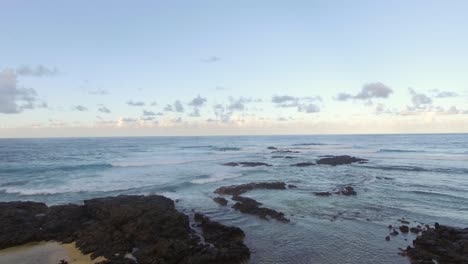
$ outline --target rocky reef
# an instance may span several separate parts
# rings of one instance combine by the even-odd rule
[[[238,185],[234,185],[221,187],[215,190],[214,192],[218,194],[231,195],[236,196],[255,189],[271,189],[282,190],[286,189],[286,184],[283,182],[261,182],[257,183],[251,183]]]
[[[468,263],[468,228],[463,229],[453,227],[443,226],[436,223],[434,228],[428,228],[422,232],[421,236],[417,237],[413,242],[413,247],[408,247],[405,252],[413,264],[430,264],[437,263],[464,264]]]
[[[242,263],[249,259],[250,253],[247,247],[242,242],[244,235],[241,229],[224,226],[205,217],[201,221],[202,232],[200,238],[190,226],[189,217],[177,211],[172,200],[158,195],[150,196],[123,196],[93,199],[84,201],[83,205],[69,204],[49,207],[42,203],[30,202],[0,202],[0,249],[24,244],[29,242],[42,241],[76,242],[77,247],[85,254],[91,254],[92,258],[102,256],[108,259],[104,263],[138,263],[142,264],[163,263]]]
[[[315,192],[313,193],[317,196],[330,196],[334,194],[337,195],[344,195],[346,196],[357,195],[357,193],[352,186],[346,186],[345,187],[339,188],[332,192],[327,191],[325,192]]]
[[[239,166],[244,167],[249,167],[266,166],[273,166],[271,165],[266,163],[260,162],[228,162],[221,165],[235,167]]]
[[[218,194],[227,195],[232,195],[231,199],[237,202],[231,207],[234,209],[243,213],[248,214],[255,215],[263,219],[267,220],[271,219],[275,219],[281,222],[289,222],[290,220],[285,217],[284,213],[276,211],[272,209],[260,206],[263,204],[251,198],[245,197],[240,195],[249,191],[257,189],[265,189],[286,190],[286,183],[282,182],[261,182],[259,183],[252,183],[237,185],[226,186],[218,188],[214,192]],[[292,185],[288,188],[295,188],[296,186]]]
[[[369,160],[358,158],[346,155],[342,155],[340,156],[327,156],[318,160],[317,159],[317,164],[331,165],[332,166],[342,165],[354,163],[365,163]]]

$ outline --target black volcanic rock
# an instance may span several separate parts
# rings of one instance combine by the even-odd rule
[[[304,162],[300,163],[292,164],[289,166],[304,167],[317,165],[315,163],[311,162]]]
[[[233,199],[237,197],[238,201],[239,200],[243,202],[238,202],[233,205],[232,208],[246,214],[256,215],[262,219],[268,220],[269,218],[278,220],[278,221],[286,223],[291,221],[285,217],[284,213],[276,211],[272,209],[263,207],[258,207],[262,204],[253,199],[239,196],[234,196]]]
[[[436,228],[430,228],[423,231],[421,236],[417,237],[413,242],[413,247],[407,247],[406,254],[410,259],[412,264],[421,263],[436,263],[432,260],[436,260],[439,263],[462,264],[466,264],[468,260],[468,228],[464,229],[440,225]]]
[[[222,164],[222,165],[234,167],[240,166],[245,167],[249,167],[266,166],[273,166],[271,165],[266,163],[260,162],[229,162]]]
[[[228,202],[225,198],[221,197],[217,197],[213,198],[213,201],[217,203],[222,206],[226,206],[228,203]]]
[[[108,260],[102,263],[136,263],[124,257],[126,253],[131,252],[140,264],[166,263],[198,264],[205,263],[242,263],[249,258],[249,251],[242,242],[243,235],[239,236],[224,235],[229,233],[219,231],[219,236],[213,235],[212,230],[203,231],[203,236],[207,242],[213,237],[217,237],[216,243],[204,244],[190,227],[188,217],[176,210],[173,201],[162,196],[154,195],[150,196],[122,196],[94,199],[84,201],[84,205],[76,205],[72,204],[48,207],[44,203],[21,202],[0,203],[0,249],[36,241],[51,240],[62,242],[76,242],[77,247],[85,254],[91,254],[92,258],[103,256]],[[217,223],[216,228],[220,229],[229,228]]]
[[[261,182],[259,183],[251,183],[238,185],[234,185],[221,187],[215,190],[214,192],[218,194],[231,195],[236,196],[234,195],[239,195],[252,190],[257,189],[273,189],[282,190],[286,189],[286,184],[283,182]]]
[[[330,192],[315,192],[313,193],[317,196],[330,196],[333,194]]]
[[[322,164],[334,166],[341,165],[349,164],[354,163],[364,163],[368,161],[369,160],[354,157],[346,155],[341,155],[343,156],[333,156],[319,159],[318,161],[317,159],[317,164]]]
[[[225,226],[199,213],[195,213],[194,217],[195,221],[200,222],[205,242],[212,244],[217,249],[214,256],[210,257],[212,261],[208,263],[229,263],[227,264],[243,263],[247,261],[250,255],[250,250],[244,245],[243,240],[245,236],[244,232],[239,227]]]

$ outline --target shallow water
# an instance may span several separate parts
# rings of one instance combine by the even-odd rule
[[[177,205],[180,210],[189,212],[193,208],[221,222],[241,227],[247,234],[246,242],[253,253],[251,263],[409,263],[406,259],[398,255],[398,247],[406,247],[414,237],[399,235],[388,242],[383,239],[388,233],[387,224],[397,225],[400,218],[427,223],[437,222],[458,226],[468,226],[468,134],[452,134],[445,135],[273,136],[236,137],[179,137],[44,139],[0,139],[0,201],[31,200],[55,204],[78,202],[88,198],[126,194],[161,194],[180,201]],[[285,213],[292,222],[288,224],[264,220],[237,212],[229,207],[220,207],[211,200],[217,187],[254,181],[281,181],[299,186],[297,189],[279,190],[257,190],[244,194],[261,202],[266,206]],[[316,160],[322,155],[333,155],[346,154],[368,159],[370,163],[336,166],[293,167],[289,164]],[[316,191],[329,191],[344,185],[352,185],[359,194],[355,197],[334,196],[320,197],[312,195]],[[269,163],[274,166],[248,168],[224,166],[220,164],[232,161],[257,161]],[[297,151],[300,153],[272,154],[268,146]],[[297,157],[293,159],[271,158],[277,154]]]

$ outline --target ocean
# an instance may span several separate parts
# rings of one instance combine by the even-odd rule
[[[183,212],[199,211],[224,224],[238,226],[246,233],[246,243],[252,252],[250,263],[409,263],[406,258],[398,255],[399,248],[406,248],[415,237],[411,234],[401,234],[384,241],[389,232],[388,225],[398,226],[401,217],[413,224],[438,222],[447,225],[468,227],[468,134],[413,134],[409,135],[321,135],[299,136],[160,137],[108,138],[4,139],[0,139],[0,201],[31,200],[50,204],[79,203],[85,199],[124,194],[160,194],[178,201],[177,208]],[[256,190],[244,194],[271,208],[284,213],[291,223],[264,220],[218,205],[212,201],[215,189],[222,186],[263,181],[283,181],[297,186],[297,189],[277,190]],[[320,165],[307,167],[295,167],[289,165],[300,162],[313,162],[323,155],[349,155],[369,159],[368,163],[337,166]],[[315,196],[313,192],[330,191],[338,187],[352,185],[358,195],[321,197]],[[239,161],[267,162],[271,167],[229,167],[221,164]],[[274,154],[269,146],[293,151],[298,153]],[[274,157],[279,155],[294,156],[290,159]]]

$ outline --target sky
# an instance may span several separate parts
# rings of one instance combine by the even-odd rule
[[[395,0],[391,1],[324,1],[222,1],[130,1],[112,0],[86,1],[0,0],[0,137],[136,136],[183,135],[348,134],[401,133],[468,133],[468,1]]]

